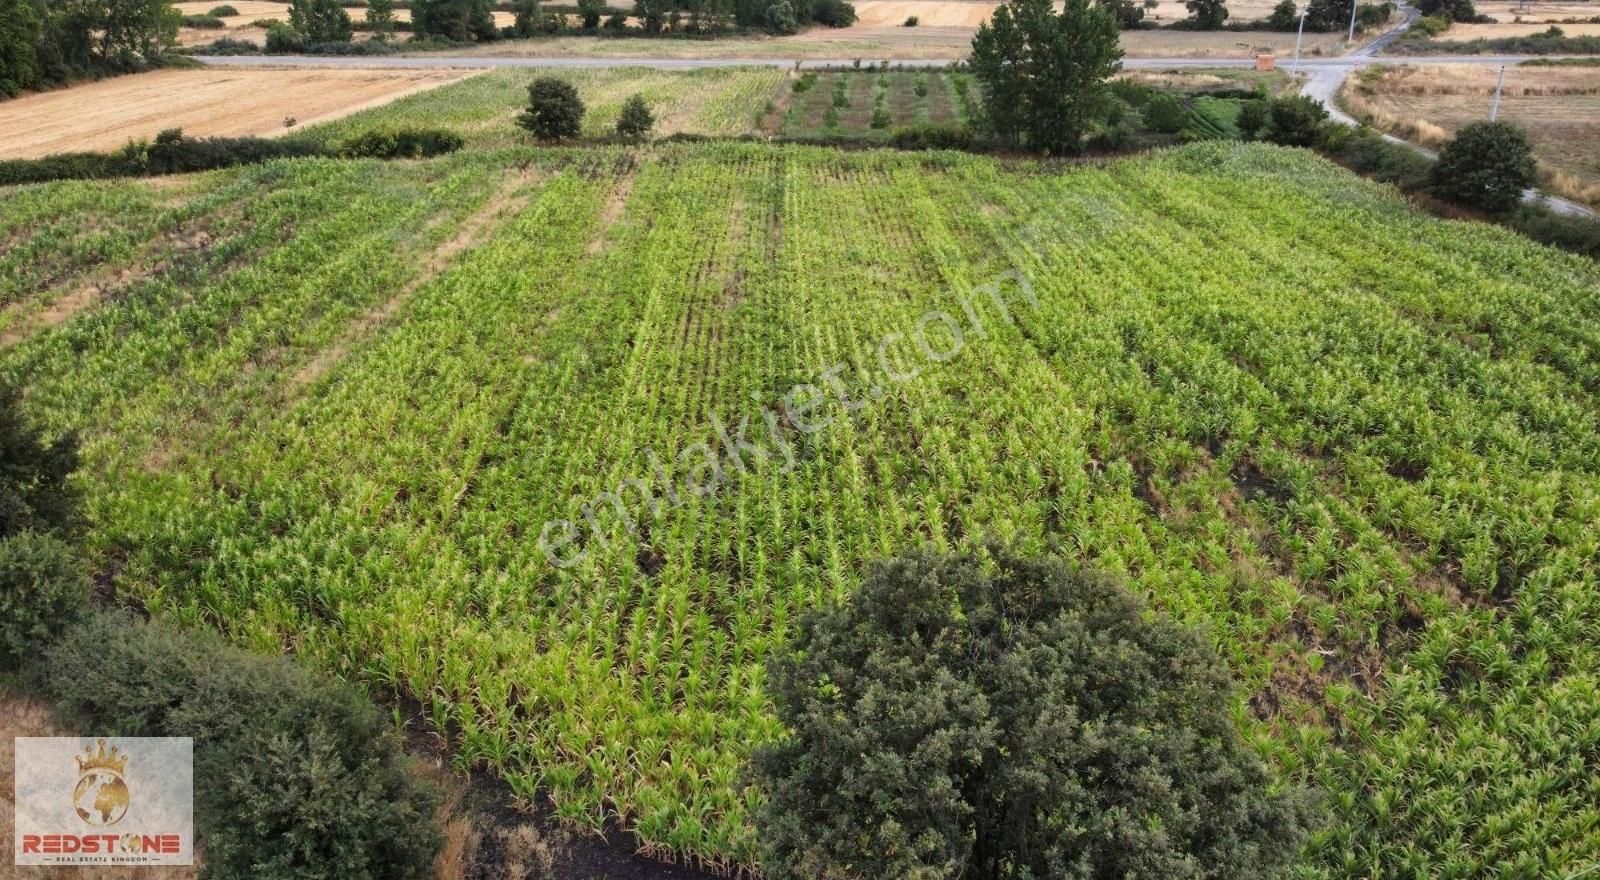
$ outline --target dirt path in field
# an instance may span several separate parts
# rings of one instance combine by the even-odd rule
[[[311,123],[331,120],[411,94],[464,79],[470,73],[456,70],[236,69],[164,70],[118,77],[0,102],[0,159],[33,158],[61,152],[113,150],[135,138],[151,139],[161,130],[178,127],[191,136],[279,135]]]
[[[631,168],[619,179],[613,192],[600,214],[595,232],[587,244],[585,254],[592,256],[601,253],[608,237],[610,228],[619,220],[626,206],[636,175],[636,168]],[[636,155],[633,160],[637,163]]]
[[[444,271],[458,256],[490,236],[502,224],[519,213],[531,201],[532,193],[523,191],[526,186],[539,178],[539,172],[531,169],[507,178],[484,205],[464,220],[457,234],[428,255],[416,276],[387,300],[374,306],[353,321],[339,340],[321,351],[289,380],[287,390],[291,395],[316,382],[345,357],[352,346],[394,318],[418,289]]]

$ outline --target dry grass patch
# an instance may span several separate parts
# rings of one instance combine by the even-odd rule
[[[1498,118],[1522,125],[1529,133],[1548,188],[1560,196],[1600,206],[1600,68],[1578,67],[1508,67]],[[1489,118],[1499,69],[1466,65],[1440,65],[1425,67],[1376,68],[1346,83],[1338,98],[1351,114],[1389,133],[1433,149],[1443,146],[1462,125]]]

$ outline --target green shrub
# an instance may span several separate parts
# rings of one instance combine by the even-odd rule
[[[262,47],[251,41],[227,37],[223,37],[202,46],[196,47],[190,50],[192,54],[221,56],[228,55],[252,55],[261,53]]]
[[[1531,144],[1521,126],[1506,122],[1478,122],[1464,126],[1441,151],[1431,177],[1431,190],[1440,196],[1462,204],[1493,212],[1503,212],[1518,204],[1524,191],[1537,181],[1537,170]]]
[[[575,87],[565,81],[552,77],[540,77],[529,85],[529,105],[518,118],[519,125],[543,140],[559,140],[578,137],[581,133],[582,119],[585,109]]]
[[[1265,100],[1251,100],[1242,103],[1235,125],[1244,139],[1253,141],[1269,125],[1269,103]]]
[[[1353,170],[1369,176],[1378,181],[1393,184],[1403,190],[1414,190],[1424,185],[1429,178],[1434,161],[1407,146],[1386,141],[1380,134],[1368,128],[1353,132],[1337,145],[1325,140],[1326,148]]]
[[[1448,18],[1440,16],[1424,16],[1416,21],[1412,26],[1409,33],[1428,38],[1436,37],[1448,30],[1452,23]]]
[[[1279,0],[1268,17],[1265,21],[1266,28],[1273,31],[1286,32],[1296,31],[1299,26],[1299,12],[1294,0]]]
[[[797,30],[798,24],[793,5],[787,0],[775,0],[766,9],[764,20],[767,29],[773,33],[783,35],[794,34]]]
[[[577,8],[583,29],[591,31],[597,29],[605,12],[605,0],[578,0]]]
[[[1297,95],[1272,99],[1268,106],[1268,124],[1264,136],[1272,142],[1288,146],[1311,146],[1318,142],[1321,130],[1328,117],[1327,111],[1312,98]]]
[[[620,32],[627,28],[627,17],[624,13],[618,12],[614,12],[606,18],[603,26],[608,30]]]
[[[1381,3],[1360,3],[1357,7],[1357,25],[1360,30],[1371,30],[1385,25],[1392,16],[1395,9],[1393,2],[1383,2]]]
[[[874,107],[873,114],[869,123],[870,128],[879,130],[888,128],[892,121],[891,115],[887,108],[882,106]]]
[[[766,797],[756,822],[766,871],[773,878],[859,877],[988,880],[1121,877],[1270,877],[1297,854],[1309,814],[1305,797],[1272,793],[1266,768],[1234,726],[1232,685],[1223,666],[1197,635],[1155,614],[1107,578],[1072,569],[1058,560],[1028,561],[1001,555],[992,576],[973,558],[920,555],[876,566],[852,602],[810,613],[800,621],[792,653],[776,654],[769,669],[770,690],[789,737],[755,752],[752,776]]]
[[[655,122],[648,105],[641,95],[635,94],[624,103],[615,126],[615,131],[618,136],[626,140],[639,141],[648,139],[653,129]]]
[[[1174,134],[1183,129],[1189,118],[1188,112],[1177,97],[1169,93],[1160,93],[1153,97],[1143,109],[1142,117],[1147,128],[1158,133]]]
[[[23,412],[21,391],[0,381],[0,538],[31,532],[51,533],[70,538],[76,534],[82,524],[80,516],[81,494],[68,479],[79,463],[77,438],[70,434],[51,440]],[[0,183],[6,182],[4,173],[0,170]],[[12,163],[0,163],[1,169]]]
[[[792,85],[792,91],[796,94],[801,94],[806,92],[815,86],[818,78],[817,74],[813,72],[809,72],[804,74],[794,81]]]
[[[454,132],[436,129],[403,128],[390,130],[384,129],[361,132],[340,143],[334,150],[340,156],[350,158],[422,158],[446,154],[460,149],[464,144],[463,139]]]
[[[211,9],[209,13],[211,16],[219,18],[232,17],[236,17],[240,14],[237,9],[230,5],[220,5]]]
[[[58,538],[47,534],[25,532],[0,539],[0,668],[13,668],[19,661],[47,645],[81,617],[88,608],[89,585],[82,561],[73,548]]]
[[[395,733],[382,714],[359,693],[302,669],[285,658],[255,656],[227,645],[218,636],[98,615],[71,630],[32,667],[27,679],[72,723],[114,736],[194,736],[196,785],[195,820],[205,854],[205,878],[249,877],[264,880],[376,880],[429,877],[440,839],[432,818],[438,795],[431,788],[408,775]]]
[[[274,21],[268,25],[265,40],[265,51],[269,54],[296,54],[302,52],[305,48],[306,42],[303,36],[292,27],[284,23]]]
[[[903,23],[903,27],[917,27],[919,24],[919,17],[915,15],[911,15],[906,18]]]
[[[1522,205],[1500,220],[1508,227],[1538,242],[1600,260],[1600,221],[1593,218],[1558,214],[1544,207],[1532,205]]]
[[[214,15],[206,14],[199,15],[184,15],[180,21],[182,27],[200,29],[220,29],[226,27],[226,23]]]
[[[1456,22],[1473,22],[1479,19],[1473,0],[1417,0],[1416,7],[1421,14],[1426,17],[1437,17]]]
[[[849,27],[857,21],[857,13],[854,5],[846,0],[814,0],[811,6],[811,21],[829,27],[840,28]]]

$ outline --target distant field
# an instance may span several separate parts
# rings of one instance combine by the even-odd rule
[[[271,135],[286,132],[285,120],[292,117],[300,125],[332,119],[403,96],[461,80],[470,73],[443,70],[211,70],[167,70],[124,76],[0,102],[0,158],[29,158],[60,152],[113,149],[136,138],[149,139],[163,129],[180,127],[193,136]]]
[[[1476,39],[1493,39],[1530,36],[1547,31],[1552,25],[1541,23],[1497,23],[1495,24],[1455,24],[1434,39],[1445,41],[1468,41]],[[1568,37],[1588,36],[1600,36],[1600,23],[1555,25]]]
[[[1520,124],[1528,130],[1549,183],[1558,194],[1600,206],[1600,67],[1516,66],[1507,69],[1499,118]],[[1367,117],[1382,129],[1436,149],[1464,124],[1488,119],[1498,76],[1498,68],[1463,65],[1442,65],[1423,68],[1408,67],[1376,68],[1347,82],[1340,99],[1354,115]]]
[[[610,136],[624,101],[633,94],[643,95],[657,119],[657,136],[681,133],[730,136],[752,133],[766,103],[775,96],[786,73],[773,67],[719,68],[671,72],[640,68],[605,68],[590,70],[494,70],[444,88],[414,95],[306,132],[305,136],[329,140],[372,128],[401,124],[445,127],[462,135],[473,148],[494,148],[528,144],[530,135],[515,125],[515,118],[527,104],[527,85],[537,76],[553,76],[575,84],[587,106],[583,129],[586,137]]]
[[[1571,18],[1582,19],[1600,14],[1600,3],[1595,0],[1570,0],[1566,2],[1535,2],[1523,3],[1516,0],[1493,0],[1475,5],[1479,14],[1491,17],[1501,22],[1513,22],[1518,18],[1531,22],[1558,21]]]

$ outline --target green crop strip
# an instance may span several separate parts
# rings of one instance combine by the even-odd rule
[[[855,587],[864,561],[923,543],[954,549],[997,537],[1028,553],[1054,549],[1127,576],[1160,607],[1206,630],[1245,684],[1237,718],[1281,773],[1325,788],[1333,817],[1307,850],[1302,876],[1571,876],[1600,860],[1600,655],[1600,436],[1600,269],[1488,226],[1438,221],[1308,153],[1214,142],[1091,167],[1009,162],[969,155],[868,153],[724,143],[587,151],[517,149],[409,163],[294,161],[226,171],[113,244],[87,246],[95,229],[161,201],[141,183],[53,184],[0,194],[0,237],[16,237],[17,299],[105,262],[149,260],[157,270],[68,320],[0,350],[0,375],[27,384],[31,408],[87,435],[95,544],[124,594],[165,615],[330,668],[386,697],[413,697],[464,765],[496,769],[522,799],[552,798],[560,816],[591,828],[621,818],[650,850],[730,869],[755,862],[742,756],[777,731],[763,686],[763,660],[803,611]],[[590,525],[580,507],[695,443],[716,447],[709,425],[761,420],[789,390],[839,363],[852,390],[874,384],[878,343],[938,309],[964,321],[960,298],[1014,270],[1038,299],[852,413],[830,401],[831,425],[796,444],[794,468],[753,468],[692,503]],[[784,130],[888,112],[947,113],[963,105],[948,76],[825,73],[792,103]],[[559,519],[584,531],[582,558],[557,566],[540,547],[541,527]],[[199,222],[209,231],[205,249],[160,243]]]

